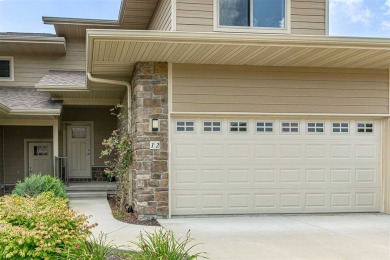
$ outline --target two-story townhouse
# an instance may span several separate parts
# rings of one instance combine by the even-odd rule
[[[68,158],[67,167],[70,177],[90,180],[101,162],[96,156],[101,148],[100,142],[117,123],[105,115],[107,107],[122,100],[130,106],[129,128],[134,137],[130,197],[131,205],[140,218],[219,214],[356,212],[389,212],[389,81],[390,45],[387,39],[340,37],[328,36],[328,2],[324,0],[163,0],[145,1],[123,0],[118,21],[111,21],[45,17],[44,22],[55,26],[56,36],[46,36],[51,40],[31,39],[14,43],[1,36],[0,53],[9,56],[10,69],[5,69],[6,82],[0,82],[1,90],[14,97],[16,105],[6,99],[1,100],[4,107],[1,122],[3,134],[2,168],[4,179],[14,181],[28,174],[28,168],[32,167],[36,150],[51,158],[61,156]],[[45,139],[50,149],[42,149],[39,139]],[[9,140],[19,140],[18,151]]]

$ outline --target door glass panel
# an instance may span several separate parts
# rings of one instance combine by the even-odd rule
[[[34,146],[34,156],[47,156],[48,154],[48,146]]]
[[[72,128],[72,138],[78,139],[82,139],[86,137],[86,129],[84,128]]]

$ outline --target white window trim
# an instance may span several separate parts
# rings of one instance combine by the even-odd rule
[[[219,26],[219,0],[213,0],[214,2],[213,23],[214,31],[229,32],[253,33],[278,34],[291,34],[291,0],[285,0],[285,11],[286,9],[285,19],[286,27],[278,29],[276,28],[255,27],[235,26]],[[253,4],[250,7],[252,13]],[[250,23],[253,24],[252,18]]]
[[[280,121],[280,134],[285,135],[297,135],[301,134],[301,122],[299,121],[294,120],[288,121],[284,120],[286,121]],[[290,131],[291,129],[291,123],[298,123],[298,132],[283,132],[283,123],[290,123]]]
[[[351,131],[352,133],[351,128],[352,126],[350,121],[334,121],[330,123],[330,133],[333,135],[350,135]],[[333,124],[336,123],[340,123],[340,124],[344,123],[348,123],[348,132],[334,132],[333,129]]]
[[[264,134],[266,135],[275,134],[275,129],[276,125],[275,121],[267,120],[255,120],[254,123],[254,133],[257,134]],[[257,123],[272,123],[272,130],[271,132],[267,132],[257,131],[258,125],[257,127]],[[265,125],[264,128],[267,128]]]
[[[326,131],[326,123],[323,121],[306,121],[306,134],[311,135],[324,135]],[[313,124],[322,123],[323,125],[323,132],[311,132],[307,131],[309,130],[309,123],[315,123]],[[315,129],[318,127],[314,127]]]
[[[203,120],[202,123],[201,128],[202,126],[202,132],[205,134],[221,134],[223,130],[223,122],[220,120]],[[220,131],[204,131],[204,123],[206,122],[219,122],[220,124]],[[213,127],[212,125],[211,127]]]
[[[0,60],[6,60],[10,61],[10,78],[4,78],[0,77],[0,81],[5,81],[9,82],[10,81],[14,81],[14,57],[10,56],[0,56]]]
[[[228,123],[228,133],[231,134],[249,134],[250,130],[250,122],[247,120],[229,120]],[[245,123],[246,123],[246,130],[245,132],[241,131],[236,131],[238,132],[232,131],[231,130],[231,124],[232,122]]]
[[[182,119],[184,120],[175,120],[175,126],[174,124],[175,129],[175,133],[182,134],[195,134],[197,132],[196,125],[196,121],[194,120],[188,120]],[[177,124],[179,122],[193,122],[193,126],[194,130],[192,131],[188,131],[186,130],[186,126],[183,127],[185,127],[185,131],[178,131],[177,128],[178,127]]]
[[[356,124],[356,134],[361,135],[371,135],[375,134],[375,130],[376,126],[375,127],[375,122],[371,121],[357,121]],[[372,124],[373,126],[372,128],[372,132],[358,132],[359,129],[358,124],[364,124],[364,125],[368,124]],[[366,126],[364,127],[365,131],[367,129]]]

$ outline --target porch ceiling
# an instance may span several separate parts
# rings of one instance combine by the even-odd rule
[[[365,68],[383,68],[388,69],[390,65],[390,42],[386,39],[340,37],[318,36],[266,35],[223,33],[198,33],[176,32],[139,31],[119,30],[87,30],[87,71],[98,77],[108,77],[129,78],[136,62],[146,61],[181,63],[237,65],[275,66],[316,67]]]

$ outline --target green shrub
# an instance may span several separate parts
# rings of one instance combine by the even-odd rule
[[[131,243],[136,246],[139,253],[135,254],[133,253],[129,255],[130,259],[137,260],[190,260],[200,258],[207,258],[202,255],[206,253],[194,253],[190,252],[197,244],[190,246],[189,244],[194,240],[190,236],[189,230],[184,240],[178,239],[176,242],[174,235],[172,231],[166,231],[162,229],[155,229],[153,233],[145,232],[144,236],[141,231],[139,238],[139,241]]]
[[[33,175],[28,177],[22,182],[18,182],[13,190],[13,194],[21,196],[29,196],[34,197],[42,193],[47,192],[52,192],[56,197],[63,198],[67,198],[66,188],[64,184],[58,178],[54,178],[50,176],[44,175]]]
[[[109,256],[113,256],[117,251],[118,248],[111,242],[107,242],[107,236],[101,233],[98,238],[92,236],[86,240],[81,240],[73,247],[68,249],[66,257],[67,260],[106,260]]]
[[[78,215],[73,211],[68,209],[68,200],[56,197],[51,193],[43,193],[35,197],[22,197],[14,195],[2,197],[0,199],[0,259],[54,259],[64,254],[67,249],[75,246],[77,241],[85,239],[90,235],[89,229],[95,225],[89,225],[87,221],[88,217],[84,215]]]

